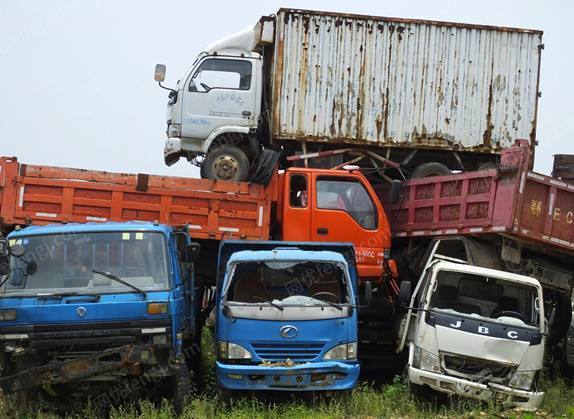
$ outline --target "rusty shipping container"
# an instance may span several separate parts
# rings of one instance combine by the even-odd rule
[[[440,22],[281,9],[277,14],[273,64],[272,97],[272,131],[274,139],[363,144],[380,146],[445,148],[472,151],[496,152],[511,145],[516,138],[527,138],[533,145],[535,141],[542,31]]]

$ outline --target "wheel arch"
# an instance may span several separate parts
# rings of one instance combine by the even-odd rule
[[[220,143],[219,138],[221,138],[227,134],[240,134],[245,135],[246,140],[248,141],[248,135],[250,131],[249,127],[229,126],[223,126],[215,129],[211,133],[205,140],[204,147],[205,153],[207,153]]]

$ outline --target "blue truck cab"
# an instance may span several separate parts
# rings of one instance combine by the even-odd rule
[[[359,375],[359,364],[357,359],[357,276],[353,244],[273,242],[223,241],[220,247],[216,301],[216,332],[218,355],[216,373],[219,390],[226,396],[237,390],[327,391],[350,390],[355,386]]]
[[[166,226],[140,222],[50,225],[24,228],[10,233],[0,248],[4,254],[0,282],[0,386],[5,394],[18,393],[36,394],[49,387],[49,394],[67,397],[75,390],[102,398],[106,404],[119,396],[114,392],[115,384],[137,379],[139,389],[170,389],[176,408],[180,408],[191,387],[189,371],[185,361],[189,351],[197,352],[197,314],[194,296],[193,255],[198,249],[185,237]]]

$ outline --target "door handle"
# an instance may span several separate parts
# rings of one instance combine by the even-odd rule
[[[328,233],[328,229],[323,227],[319,227],[321,228],[317,228],[317,230],[316,230],[318,235],[327,235]]]
[[[249,117],[253,114],[249,111],[244,111],[243,110],[242,115],[246,117]]]

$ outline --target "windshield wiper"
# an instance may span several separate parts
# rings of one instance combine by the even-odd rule
[[[281,311],[284,311],[284,307],[281,306],[277,304],[258,296],[256,296],[252,297],[261,301],[265,302],[270,305],[276,308]]]
[[[51,299],[49,298],[61,299],[65,297],[70,297],[74,296],[87,297],[93,298],[98,300],[102,297],[100,295],[91,293],[69,292],[64,292],[60,293],[39,293],[35,295],[36,298],[41,299]]]
[[[115,281],[127,286],[131,288],[142,295],[145,298],[147,298],[147,293],[141,289],[135,286],[113,274],[109,272],[100,271],[98,270],[92,269],[91,271],[94,273],[102,275]]]

